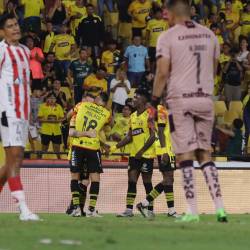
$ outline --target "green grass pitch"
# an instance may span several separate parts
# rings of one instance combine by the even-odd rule
[[[0,214],[0,250],[50,250],[64,249],[105,250],[162,250],[160,249],[178,250],[250,250],[250,215],[233,215],[229,216],[230,223],[224,224],[220,224],[215,221],[215,216],[207,215],[201,217],[201,223],[188,224],[175,223],[174,220],[163,215],[159,215],[152,221],[143,218],[138,215],[133,218],[117,218],[113,215],[106,215],[102,218],[72,218],[62,214],[42,214],[43,221],[39,222],[20,222],[17,218],[17,214]]]

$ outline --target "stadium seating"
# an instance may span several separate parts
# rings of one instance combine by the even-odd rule
[[[235,112],[240,116],[238,117],[242,117],[243,109],[243,105],[241,101],[231,101],[229,105],[229,111],[231,112]]]
[[[227,110],[227,109],[226,105],[224,101],[215,101],[214,104],[215,114],[216,116],[220,115],[218,116],[224,115],[224,114]]]

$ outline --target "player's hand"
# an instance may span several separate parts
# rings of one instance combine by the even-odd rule
[[[170,161],[170,159],[167,153],[164,153],[162,156],[162,160],[163,164],[168,164]]]
[[[96,138],[97,134],[96,130],[89,130],[87,133],[88,137],[91,138]]]
[[[142,157],[143,153],[144,152],[141,151],[137,152],[137,154],[135,156],[136,159],[140,160]]]
[[[111,149],[110,145],[106,144],[105,143],[102,147],[104,151],[105,156],[109,156],[110,154],[110,149]]]

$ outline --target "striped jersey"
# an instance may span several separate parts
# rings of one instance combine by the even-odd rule
[[[16,46],[10,45],[3,41],[0,44],[0,112],[6,112],[7,117],[10,117],[20,119],[29,120],[30,106],[30,69],[29,64],[30,52],[28,48],[23,45],[19,44]]]

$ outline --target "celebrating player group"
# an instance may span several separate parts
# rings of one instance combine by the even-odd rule
[[[156,49],[157,67],[152,93],[146,88],[137,88],[133,102],[133,112],[130,117],[129,128],[126,137],[114,146],[108,146],[102,139],[101,132],[111,120],[111,114],[106,107],[108,96],[103,93],[96,97],[85,93],[83,99],[70,113],[70,125],[71,149],[69,154],[71,177],[70,187],[72,195],[71,203],[67,211],[69,215],[77,217],[84,215],[91,217],[99,217],[96,207],[100,185],[100,176],[102,172],[101,153],[110,154],[129,144],[130,152],[128,164],[128,187],[126,197],[126,209],[117,217],[132,217],[137,190],[137,181],[141,174],[145,191],[145,199],[136,205],[136,209],[145,217],[153,217],[153,201],[163,192],[165,193],[169,216],[181,222],[196,222],[200,220],[197,204],[197,187],[195,183],[193,160],[197,160],[201,168],[215,207],[218,222],[227,222],[227,216],[224,209],[217,169],[210,155],[211,137],[214,117],[212,96],[215,74],[220,51],[218,41],[212,31],[190,20],[190,8],[187,0],[169,0],[167,6],[170,29],[159,36]],[[18,25],[14,17],[8,16],[1,20],[0,26],[5,36],[5,40],[0,43],[0,106],[1,122],[0,126],[3,144],[6,154],[6,165],[0,169],[0,192],[6,180],[21,212],[20,218],[24,220],[39,220],[38,216],[30,212],[26,205],[20,179],[20,168],[22,160],[23,151],[27,137],[27,130],[29,114],[29,77],[28,62],[29,52],[27,48],[19,44],[20,32]],[[183,188],[188,207],[187,213],[183,216],[178,216],[175,210],[173,189],[174,177],[174,171],[177,167],[182,171],[183,181]],[[162,181],[153,188],[152,181],[154,162],[158,158],[159,169],[162,174]],[[89,207],[84,210],[87,188],[90,182],[89,192],[90,200]]]

